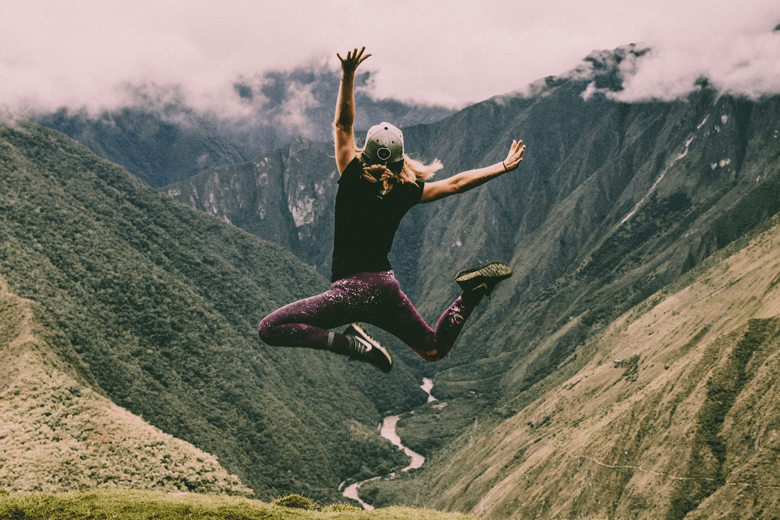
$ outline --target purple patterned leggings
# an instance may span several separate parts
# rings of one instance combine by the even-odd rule
[[[329,330],[355,322],[369,323],[383,329],[397,337],[426,361],[438,361],[449,354],[466,320],[479,300],[467,303],[461,298],[456,299],[440,318],[435,331],[428,326],[402,291],[392,272],[362,273],[334,282],[330,290],[318,295],[286,305],[264,318],[257,328],[261,339],[268,345],[327,349]],[[335,332],[335,339],[342,342],[347,340],[343,335]]]

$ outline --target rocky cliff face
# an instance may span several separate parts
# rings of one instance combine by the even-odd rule
[[[166,187],[165,191],[172,197],[193,207],[211,214],[286,248],[327,277],[330,273],[333,233],[333,208],[338,178],[331,144],[299,140],[284,148],[260,154],[251,163],[208,170],[186,181]]]
[[[778,158],[780,150],[777,133],[778,98],[753,103],[707,92],[694,93],[688,99],[669,104],[619,105],[605,99],[584,101],[579,95],[587,85],[563,83],[508,124],[507,134],[525,132],[529,155],[518,174],[501,178],[482,189],[447,202],[426,228],[422,257],[436,260],[421,267],[419,283],[425,284],[426,304],[447,298],[447,275],[461,266],[495,257],[510,261],[515,268],[514,286],[496,293],[497,304],[483,319],[500,324],[514,315],[524,330],[518,337],[516,324],[505,337],[508,350],[515,350],[518,340],[530,343],[567,323],[571,316],[588,313],[583,334],[611,320],[778,211]],[[552,134],[541,127],[543,121],[561,121],[560,109],[571,104],[567,129]],[[503,110],[498,99],[474,111]],[[559,345],[563,352],[575,345],[568,339]]]

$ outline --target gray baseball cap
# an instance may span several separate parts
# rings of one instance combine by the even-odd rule
[[[403,161],[403,134],[398,128],[391,124],[386,122],[373,126],[368,130],[363,155],[372,164],[379,164],[388,165],[399,161]]]

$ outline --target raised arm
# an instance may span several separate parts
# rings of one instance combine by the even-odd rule
[[[336,161],[339,174],[343,172],[355,156],[356,148],[353,126],[355,114],[354,83],[355,72],[357,67],[372,54],[363,55],[365,47],[359,50],[355,47],[354,51],[348,52],[346,58],[342,58],[337,52],[337,56],[341,62],[342,76],[338,97],[334,125],[336,156]]]
[[[451,195],[462,193],[481,185],[496,177],[518,168],[526,148],[522,140],[513,142],[507,157],[504,161],[482,168],[465,171],[446,179],[425,184],[420,203],[432,202]]]

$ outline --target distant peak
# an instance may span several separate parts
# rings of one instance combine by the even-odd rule
[[[637,60],[652,51],[649,47],[641,47],[634,43],[630,43],[611,50],[595,50],[585,57],[579,66],[563,74],[555,76],[548,76],[532,83],[525,89],[517,91],[511,94],[527,97],[544,96],[558,86],[571,81],[583,83],[583,97],[588,99],[595,93],[618,92],[623,90],[623,82],[625,78],[636,71]]]
[[[584,60],[587,63],[591,63],[595,70],[602,70],[617,71],[622,63],[627,60],[632,61],[650,52],[650,48],[637,48],[637,44],[633,44],[624,45],[612,50],[599,50],[591,52]]]

